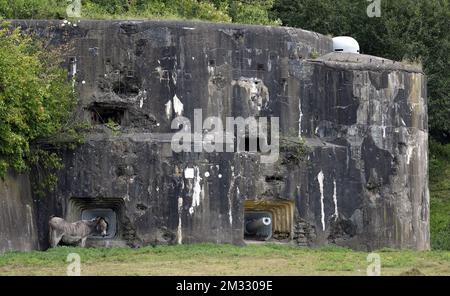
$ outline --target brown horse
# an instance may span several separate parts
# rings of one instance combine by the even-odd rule
[[[100,233],[103,237],[106,236],[108,225],[103,217],[97,217],[93,219],[89,220],[82,220],[72,223],[70,223],[61,218],[57,217],[52,217],[49,222],[49,226],[50,234],[49,238],[51,247],[56,247],[60,241],[67,243],[72,243],[81,241],[80,246],[84,248],[88,236],[95,232]]]

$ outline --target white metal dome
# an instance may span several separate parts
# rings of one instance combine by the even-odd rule
[[[333,51],[338,52],[360,53],[360,49],[359,44],[354,38],[346,36],[341,36],[333,38]]]

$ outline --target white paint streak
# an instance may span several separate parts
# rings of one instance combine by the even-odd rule
[[[325,222],[324,203],[324,194],[323,187],[324,175],[322,171],[321,170],[317,176],[321,197],[320,201],[321,205],[321,218],[322,228],[324,232],[325,230]]]
[[[156,67],[155,69],[158,73],[160,81],[161,83],[163,79],[164,81],[164,71],[161,66]],[[158,63],[160,64],[160,62],[158,59]]]
[[[140,90],[138,96],[139,100],[139,107],[142,108],[143,106],[144,101],[147,97],[147,91],[145,90],[141,91]]]
[[[406,154],[407,158],[407,163],[409,166],[411,158],[413,154],[413,152],[415,148],[414,146],[410,145],[407,148]]]
[[[172,102],[173,101],[169,100],[168,101],[165,105],[165,110],[167,118],[170,120],[170,119],[172,115]]]
[[[183,204],[183,200],[180,196],[178,199],[178,217],[179,217],[177,233],[177,242],[178,244],[182,244],[182,223],[181,216]]]
[[[334,211],[335,220],[339,219],[338,218],[338,212],[337,195],[337,191],[336,180],[334,180],[333,183],[334,187],[333,196],[334,205],[335,213]]]
[[[173,103],[174,111],[177,116],[181,116],[183,112],[183,109],[184,107],[182,103],[179,99],[176,94],[175,94],[173,98]]]
[[[76,75],[77,71],[77,64],[75,60],[72,65],[72,70],[71,75],[74,76]]]
[[[192,201],[192,207],[196,207],[200,205],[200,196],[202,192],[202,189],[200,183],[202,179],[200,176],[200,171],[198,167],[194,167],[195,173],[194,183]]]
[[[213,66],[208,65],[208,71],[209,75],[213,75],[215,71],[215,67]]]
[[[298,133],[298,137],[301,138],[302,130],[302,118],[303,116],[301,102],[301,98],[299,98],[299,117],[298,130],[299,128]]]
[[[186,168],[184,172],[184,177],[187,179],[193,179],[195,175],[194,168]]]

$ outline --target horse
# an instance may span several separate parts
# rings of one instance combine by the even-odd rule
[[[106,221],[103,217],[97,217],[90,220],[82,220],[72,223],[68,222],[61,218],[57,217],[51,217],[49,221],[49,229],[50,233],[49,238],[50,246],[53,248],[57,246],[60,241],[67,243],[72,243],[81,241],[80,245],[83,249],[86,243],[87,237],[95,232],[99,232],[104,238],[106,236],[107,232],[108,225]]]

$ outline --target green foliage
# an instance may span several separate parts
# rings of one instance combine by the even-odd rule
[[[185,0],[174,1],[170,0],[137,0],[133,1],[119,0],[110,1],[104,0],[93,0],[84,2],[83,11],[83,16],[100,18],[151,18],[158,17],[167,18],[196,19],[220,22],[230,22],[250,24],[275,25],[280,23],[269,18],[269,10],[274,5],[274,0],[255,0],[251,1],[247,0],[213,0],[209,1]]]
[[[239,1],[227,0],[227,12],[235,23],[253,24],[266,25],[279,25],[282,23],[277,19],[271,19],[269,15],[270,10],[274,4],[275,0],[247,0]],[[215,1],[218,2],[224,2],[222,1]]]
[[[360,44],[362,52],[401,61],[406,60],[421,60],[428,80],[430,134],[437,139],[444,142],[450,142],[450,76],[448,72],[450,65],[450,35],[448,31],[450,27],[450,2],[446,0],[401,0],[381,1],[381,17],[368,18],[366,11],[369,2],[365,1],[343,0],[338,1],[328,0],[277,0],[271,12],[272,18],[280,18],[285,25],[311,30],[324,34],[330,34],[335,36],[344,35],[351,36],[357,39]]]
[[[430,176],[431,213],[430,217],[431,239],[432,248],[437,249],[450,250],[450,166],[450,144],[444,145],[432,140],[430,142]]]
[[[56,153],[48,151],[41,149],[36,149],[31,152],[29,158],[30,165],[33,166],[35,173],[34,177],[37,182],[33,182],[33,192],[36,196],[41,197],[45,196],[45,193],[49,191],[52,192],[56,186],[58,180],[56,175],[56,171],[62,169],[63,167],[60,157]]]
[[[0,0],[0,16],[6,19],[14,19],[18,18],[25,19],[49,19],[53,18],[60,19],[65,17],[66,13],[66,7],[68,2],[65,0]]]
[[[310,54],[310,57],[313,59],[317,59],[320,55],[320,53],[315,49],[313,49]]]
[[[298,137],[290,137],[286,136],[284,137],[280,137],[280,153],[281,151],[283,156],[282,163],[285,164],[299,165],[304,161],[309,152],[309,149],[304,140]]]
[[[19,172],[24,171],[37,164],[47,167],[59,168],[57,155],[39,150],[39,146],[33,145],[37,140],[53,136],[64,130],[70,130],[69,118],[75,102],[72,87],[67,78],[67,72],[59,67],[58,53],[49,49],[43,50],[42,45],[30,36],[24,34],[18,29],[10,30],[4,23],[0,29],[0,176],[4,176],[9,167]]]
[[[113,132],[111,133],[115,136],[119,135],[120,131],[120,125],[116,122],[111,119],[109,119],[109,121],[105,124],[107,128],[108,128]]]
[[[109,19],[145,19],[149,18],[190,19],[195,19],[219,22],[232,22],[250,24],[276,25],[281,23],[277,20],[270,19],[269,11],[273,5],[274,0],[184,0],[172,1],[174,0],[82,0],[81,18]],[[55,18],[60,19],[66,17],[66,8],[69,2],[65,0],[0,0],[0,17],[22,19],[30,18],[39,19],[46,19]]]
[[[133,19],[160,18],[193,19],[197,19],[221,22],[227,22],[231,21],[230,17],[223,12],[219,10],[212,4],[207,1],[183,0],[178,1],[162,0],[139,0],[135,1],[117,0],[112,1],[104,0],[83,1],[82,12],[82,17],[86,18],[109,19]]]

